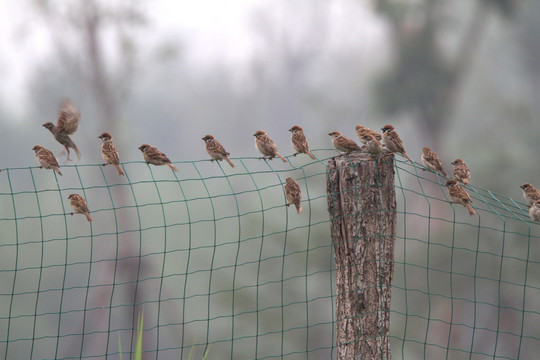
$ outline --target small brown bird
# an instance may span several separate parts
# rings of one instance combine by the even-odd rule
[[[271,138],[262,130],[259,130],[254,133],[255,139],[255,145],[259,152],[264,156],[259,159],[264,159],[268,158],[270,160],[277,156],[284,162],[288,162],[285,158],[277,152],[277,147]]]
[[[361,151],[362,149],[352,140],[346,137],[341,133],[337,131],[333,131],[328,134],[332,139],[332,143],[336,150],[349,154],[354,151]]]
[[[170,167],[174,171],[179,171],[173,164],[172,166],[170,159],[162,152],[156,147],[146,144],[142,144],[138,149],[142,151],[143,157],[146,162],[157,166],[162,165],[166,165]]]
[[[539,190],[532,185],[528,183],[526,183],[522,185],[521,184],[520,188],[523,189],[523,197],[526,202],[530,206],[535,202],[539,200],[540,200],[540,190]]]
[[[107,132],[105,132],[98,137],[102,140],[101,150],[102,158],[107,162],[101,165],[104,166],[108,164],[113,165],[117,170],[119,175],[125,175],[120,165],[119,155],[117,150],[113,142],[113,138],[111,134]]]
[[[399,136],[392,125],[385,125],[382,129],[383,132],[382,137],[385,145],[387,149],[391,152],[395,153],[399,153],[405,157],[413,164],[412,160],[408,156],[405,152],[403,144]]]
[[[35,145],[32,149],[35,153],[35,155],[40,165],[40,168],[51,169],[55,170],[61,177],[62,175],[59,169],[59,165],[56,158],[51,151],[47,149],[40,145]]]
[[[308,143],[302,128],[295,125],[288,130],[292,133],[291,138],[293,146],[296,152],[293,156],[301,153],[306,154],[312,159],[316,159],[314,155],[310,152]]]
[[[73,148],[80,160],[80,152],[69,135],[73,134],[78,128],[80,116],[80,112],[76,106],[68,99],[64,99],[60,108],[60,112],[56,126],[51,122],[44,123],[43,126],[49,130],[57,141],[64,146],[67,153],[67,161],[72,160],[68,157],[70,153],[69,148]]]
[[[75,213],[80,214],[84,214],[89,222],[92,222],[93,220],[90,214],[87,203],[83,197],[77,194],[70,194],[68,197],[70,200],[71,205],[74,211],[74,213],[72,211],[71,216]]]
[[[449,194],[454,203],[460,204],[466,207],[468,211],[471,216],[476,214],[475,210],[472,208],[471,204],[472,201],[469,195],[463,187],[461,187],[455,179],[449,179],[445,185],[448,189]]]
[[[362,141],[366,147],[365,150],[371,154],[375,156],[380,155],[378,154],[382,153],[383,149],[382,145],[378,139],[371,134],[367,133],[362,136]]]
[[[538,200],[534,202],[529,210],[529,214],[532,222],[540,222],[540,200]]]
[[[206,144],[206,150],[210,157],[212,158],[211,161],[219,161],[223,160],[227,161],[230,166],[233,167],[235,166],[229,158],[230,153],[226,151],[224,147],[216,140],[214,136],[210,135],[205,135],[202,139]]]
[[[285,193],[288,203],[285,205],[289,206],[292,204],[294,204],[299,215],[302,211],[301,202],[301,191],[298,183],[292,178],[288,177],[286,180],[285,189]]]
[[[365,127],[361,125],[357,125],[356,128],[356,134],[359,139],[362,143],[362,144],[366,145],[364,137],[364,135],[369,134],[373,136],[376,140],[380,142],[382,138],[381,134],[369,128]]]
[[[453,174],[456,180],[461,181],[464,185],[468,185],[470,180],[470,172],[469,168],[465,162],[461,159],[457,158],[459,159],[454,160],[451,164],[454,165]]]
[[[437,154],[434,152],[428,147],[423,147],[423,153],[421,157],[422,163],[423,163],[425,167],[439,173],[445,177],[449,176],[448,175],[442,166],[442,163]]]

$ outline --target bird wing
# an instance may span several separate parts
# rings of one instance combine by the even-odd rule
[[[154,147],[153,147],[146,149],[145,153],[147,156],[155,160],[166,163],[170,163],[171,162],[169,158],[162,152],[158,149]]]
[[[74,133],[78,128],[80,116],[80,112],[78,108],[68,99],[64,99],[62,103],[58,119],[57,128],[58,126],[59,131],[62,131],[69,135]]]

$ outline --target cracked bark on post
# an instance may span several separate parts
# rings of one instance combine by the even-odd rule
[[[379,170],[375,160],[367,153],[360,152],[338,156],[329,160],[327,178],[328,207],[331,221],[331,229],[336,265],[336,284],[337,302],[336,315],[338,359],[391,359],[389,339],[391,287],[393,268],[396,215],[396,200],[394,182],[394,155],[385,153],[381,156]]]

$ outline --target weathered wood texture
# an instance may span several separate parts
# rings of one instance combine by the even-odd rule
[[[394,264],[394,250],[396,215],[396,200],[394,182],[394,156],[390,154],[382,154],[379,167],[367,152],[342,155],[329,160],[327,178],[328,207],[331,221],[331,229],[336,266],[337,311],[336,309],[338,359],[346,360],[355,359],[391,359],[389,340],[389,323],[391,292]]]

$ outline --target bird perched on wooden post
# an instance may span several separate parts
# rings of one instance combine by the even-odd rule
[[[369,134],[373,136],[376,140],[380,142],[382,138],[381,134],[371,129],[361,125],[357,125],[355,129],[356,129],[356,134],[362,144],[366,145],[364,137],[364,135]]]
[[[382,129],[383,132],[382,137],[386,147],[389,151],[394,153],[398,153],[407,158],[413,165],[412,161],[406,153],[402,142],[398,134],[392,125],[385,125]]]
[[[338,131],[333,131],[328,134],[332,139],[332,143],[336,150],[349,154],[354,151],[361,151],[362,149],[352,140],[346,137]]]

